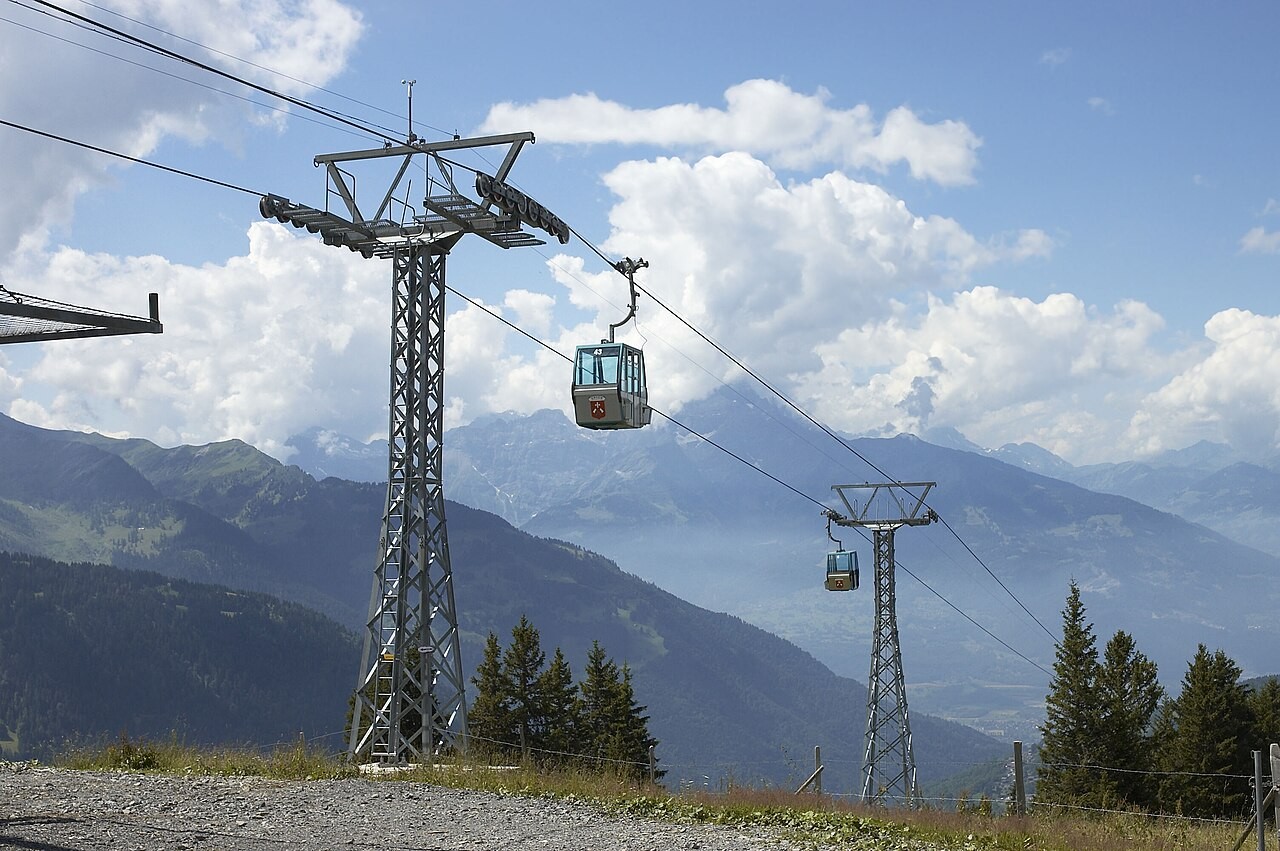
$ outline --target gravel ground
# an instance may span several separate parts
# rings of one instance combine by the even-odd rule
[[[682,848],[714,851],[790,851],[798,847],[762,832],[614,817],[583,803],[449,789],[421,783],[352,779],[332,781],[279,781],[248,777],[183,777],[105,772],[88,772],[0,763],[0,848],[64,851],[86,849],[200,849],[204,851],[261,851],[268,848],[299,849],[371,848],[422,851],[471,851],[481,849],[538,849],[542,851],[585,851],[590,848],[623,851],[674,851]]]

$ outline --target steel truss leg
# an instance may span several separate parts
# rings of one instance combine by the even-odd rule
[[[388,489],[348,748],[353,759],[400,763],[423,761],[442,751],[465,746],[466,706],[442,486],[445,254],[439,247],[418,244],[398,252],[393,259],[392,326]]]
[[[913,806],[918,796],[915,764],[896,616],[894,529],[878,529],[874,530],[873,544],[875,552],[875,616],[871,667],[868,684],[866,743],[863,764],[863,803],[876,803],[897,800]]]

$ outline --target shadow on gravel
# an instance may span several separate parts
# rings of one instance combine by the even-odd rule
[[[23,839],[10,835],[8,829],[27,825],[34,826],[42,826],[74,823],[78,819],[62,817],[27,816],[11,818],[0,818],[0,847],[7,848],[27,849],[31,851],[77,851],[71,846],[36,840]]]

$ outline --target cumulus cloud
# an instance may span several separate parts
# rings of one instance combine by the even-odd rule
[[[0,114],[14,122],[137,157],[147,157],[164,139],[177,138],[196,145],[215,139],[231,145],[244,134],[246,104],[149,69],[145,65],[211,82],[209,78],[124,44],[16,6],[8,10],[12,20],[7,26],[22,36],[7,39],[0,55]],[[176,0],[116,0],[110,9],[181,37],[321,85],[341,70],[360,32],[359,14],[333,0],[235,0],[214,4],[193,4]],[[0,259],[24,244],[28,249],[44,244],[51,231],[68,223],[75,199],[87,190],[109,184],[120,167],[120,161],[9,128],[0,128],[0,159],[23,164],[21,180],[9,181],[0,211]],[[90,10],[95,18],[175,50],[288,91],[301,92],[303,85],[230,60],[111,14]]]
[[[1227,442],[1236,450],[1260,460],[1274,456],[1280,445],[1280,387],[1275,378],[1280,372],[1280,317],[1259,315],[1246,310],[1230,309],[1217,313],[1205,325],[1206,351],[1145,400],[1131,420],[1128,437],[1137,447],[1149,452],[1180,448],[1202,438]]]
[[[1149,380],[1158,367],[1147,355],[1153,335],[1163,327],[1162,319],[1141,302],[1124,301],[1107,313],[1091,308],[1071,294],[1054,294],[1038,302],[989,287],[973,287],[948,300],[931,296],[925,313],[917,315],[900,305],[895,315],[847,329],[817,348],[822,367],[793,377],[799,391],[827,421],[854,432],[918,432],[928,425],[953,426],[975,439],[992,443],[1039,438],[1038,442],[1060,443],[1062,436],[1045,432],[1045,426],[1079,405],[1082,395],[1096,403],[1104,385],[1116,390],[1134,378]],[[1100,433],[1090,438],[1104,446],[1110,437]],[[1071,454],[1078,454],[1084,441],[1076,440]]]
[[[885,314],[889,295],[918,298],[926,291],[964,286],[976,269],[1047,253],[1052,241],[1038,230],[984,242],[950,218],[918,215],[883,188],[834,172],[803,182],[783,183],[766,163],[742,152],[688,161],[672,158],[622,163],[605,175],[604,182],[619,197],[609,216],[613,231],[603,247],[614,256],[647,257],[654,264],[637,278],[664,303],[758,367],[775,376],[808,369],[816,365],[815,344],[833,338],[851,324]],[[720,366],[706,372],[690,367],[682,351],[689,349],[702,359],[706,347],[642,296],[637,332],[650,342],[651,374],[681,377],[658,387],[655,396],[663,405],[701,396],[732,371]],[[569,290],[569,303],[597,314],[590,340],[621,317],[625,294],[620,277],[609,272],[586,276],[580,262],[560,257],[552,271]]]
[[[492,106],[479,132],[496,132],[516,126],[533,128],[541,141],[577,144],[609,143],[654,145],[666,148],[745,152],[761,157],[779,168],[802,169],[829,166],[882,172],[904,162],[914,178],[946,185],[972,184],[981,140],[965,123],[950,119],[929,123],[904,105],[893,109],[879,122],[865,103],[844,110],[830,106],[831,94],[822,88],[816,94],[802,94],[777,81],[756,78],[726,89],[724,109],[693,104],[675,104],[652,109],[635,109],[590,93],[537,101],[528,104],[504,103]]]
[[[13,416],[38,425],[89,429],[146,436],[163,443],[201,443],[236,437],[278,453],[288,435],[320,422],[359,436],[384,427],[386,400],[385,280],[375,267],[263,221],[249,228],[250,251],[221,265],[183,266],[158,257],[117,258],[62,248],[48,258],[47,265],[13,281],[15,290],[38,292],[66,301],[138,313],[139,292],[159,292],[165,333],[43,344],[37,361],[23,375],[27,393],[9,406]]]

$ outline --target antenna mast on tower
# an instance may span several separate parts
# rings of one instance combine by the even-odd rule
[[[862,801],[869,804],[897,798],[912,806],[919,796],[896,614],[894,531],[900,527],[925,525],[937,519],[937,514],[924,503],[935,482],[909,483],[833,485],[848,513],[848,517],[830,509],[825,515],[837,525],[872,529],[875,567],[875,611],[870,673],[868,683],[866,739],[862,772]],[[847,492],[869,492],[861,505]]]
[[[315,156],[314,163],[326,169],[326,209],[307,207],[273,194],[261,198],[260,213],[320,235],[326,244],[392,261],[390,402],[388,487],[348,747],[353,758],[395,763],[428,760],[436,753],[466,745],[466,702],[442,484],[445,263],[450,250],[464,235],[475,234],[502,248],[545,244],[522,228],[523,223],[538,227],[567,244],[570,232],[564,221],[505,182],[523,144],[535,142],[531,132],[429,142],[416,138],[411,129],[404,145]],[[453,183],[453,166],[442,153],[504,145],[506,154],[493,176],[477,172],[474,201]],[[376,168],[380,164],[393,174],[385,188],[372,196],[377,206],[370,215],[358,205],[354,167]],[[415,157],[424,159],[429,179],[419,209],[410,203],[405,178]],[[341,203],[342,214],[328,210],[329,198]]]

